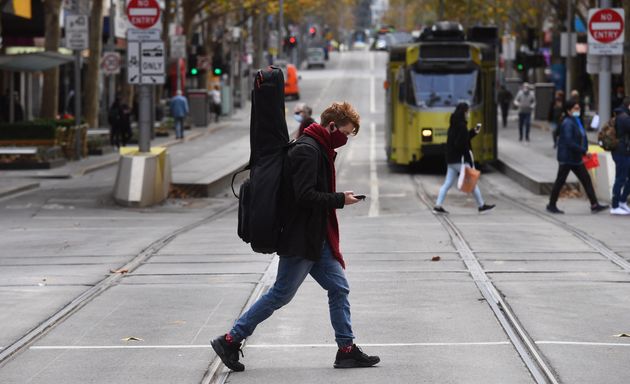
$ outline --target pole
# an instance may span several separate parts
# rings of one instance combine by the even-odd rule
[[[176,58],[176,91],[181,91],[181,83],[180,62],[181,58],[177,57],[179,58]],[[175,15],[176,19],[175,35],[177,35],[179,31],[180,21],[180,0],[176,0],[176,11]]]
[[[444,18],[444,0],[440,0],[439,3],[438,20],[438,21],[442,21]]]
[[[150,152],[150,136],[151,132],[150,128],[151,120],[151,86],[146,84],[142,84],[138,86],[138,95],[139,117],[138,121],[139,135],[139,148],[140,152]]]
[[[115,1],[111,0],[110,5],[109,25],[110,25],[109,32],[110,30],[108,41],[108,51],[113,52],[115,51],[114,45],[115,39],[114,32],[115,34]],[[109,110],[109,107],[113,104],[115,96],[115,75],[111,74],[110,73],[108,81],[108,103],[105,110]]]
[[[81,92],[81,61],[82,63],[81,51],[76,50],[75,53],[74,78],[75,84],[75,91],[74,95],[75,99],[74,101],[75,117],[75,125],[81,125],[81,113],[82,115],[81,106],[81,101],[82,97]]]
[[[282,52],[283,45],[283,41],[284,21],[283,0],[279,0],[279,6],[280,6],[279,10],[278,31],[278,55],[277,53],[278,58],[282,57],[283,55],[283,50]]]
[[[573,0],[567,0],[567,34],[568,38],[567,47],[566,70],[566,74],[565,87],[567,97],[569,96],[572,89],[571,78],[574,70],[573,67],[574,62],[573,59],[573,51],[575,48],[573,45],[572,33],[573,25],[573,10],[572,6]]]
[[[611,55],[606,55],[601,57],[600,61],[599,84],[599,89],[598,112],[601,124],[605,123],[610,119],[611,93]],[[611,8],[611,0],[600,0],[600,8]]]

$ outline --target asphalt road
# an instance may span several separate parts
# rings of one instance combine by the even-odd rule
[[[549,383],[629,383],[630,343],[618,334],[630,333],[630,247],[628,219],[590,214],[583,199],[563,200],[567,215],[552,218],[543,212],[547,197],[532,194],[497,172],[484,173],[480,186],[487,202],[497,204],[495,211],[479,216],[472,198],[452,189],[445,204],[452,213],[445,219],[429,212],[444,175],[418,174],[387,167],[384,148],[384,52],[346,52],[332,55],[328,69],[302,71],[301,96],[318,114],[332,101],[348,100],[362,115],[360,135],[350,139],[337,158],[338,188],[368,195],[366,201],[340,210],[341,244],[346,259],[356,343],[369,353],[381,355],[381,364],[366,370],[334,370],[335,339],[328,318],[326,293],[309,277],[292,302],[259,326],[244,348],[246,371],[227,375],[209,346],[210,339],[228,330],[241,311],[273,282],[277,257],[253,253],[237,236],[234,198],[174,199],[154,208],[136,209],[117,207],[110,199],[116,168],[108,168],[75,179],[46,181],[36,190],[0,201],[0,353],[38,325],[51,325],[0,366],[0,383],[198,383],[202,382],[257,383],[535,383],[535,370],[548,370]],[[233,124],[208,136],[170,149],[174,164],[247,135],[247,119],[234,119]],[[60,319],[49,319],[86,292],[94,294]],[[529,358],[519,354],[519,342],[509,335],[520,329]],[[129,264],[130,273],[112,273]],[[541,357],[532,370],[533,353]],[[294,102],[286,103],[290,113]]]

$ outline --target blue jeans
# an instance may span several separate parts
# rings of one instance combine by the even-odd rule
[[[519,141],[523,139],[523,129],[525,129],[525,137],[527,141],[529,141],[529,137],[531,118],[531,113],[519,113]]]
[[[230,333],[236,342],[242,341],[253,333],[257,325],[272,315],[274,311],[289,303],[309,273],[321,287],[328,291],[330,319],[335,333],[335,339],[339,347],[352,346],[354,337],[351,325],[350,305],[348,300],[349,286],[340,263],[335,259],[327,242],[324,242],[320,260],[316,262],[299,257],[280,257],[276,280],[272,288],[252,305],[250,309],[237,320]]]
[[[630,194],[630,156],[627,156],[613,153],[612,156],[616,166],[615,179],[612,191],[612,208],[618,208],[620,202],[623,203],[627,203],[627,200]]]
[[[446,178],[443,185],[440,189],[436,203],[436,206],[442,206],[447,194],[448,190],[457,182],[461,167],[461,163],[452,163],[447,165],[447,171]],[[473,195],[479,207],[483,206],[484,202],[479,189],[478,184],[473,191]]]
[[[175,117],[174,120],[175,129],[176,133],[176,138],[183,138],[183,122],[184,118],[182,117]]]

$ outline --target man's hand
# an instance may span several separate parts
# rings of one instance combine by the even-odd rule
[[[352,191],[344,191],[345,199],[345,205],[349,205],[354,204],[360,201],[362,201],[354,197],[354,192]]]

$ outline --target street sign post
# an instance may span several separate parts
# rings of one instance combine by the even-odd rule
[[[142,29],[148,29],[154,27],[158,22],[160,18],[160,8],[158,2],[155,0],[130,0],[127,6],[127,17],[129,21],[135,28]]]
[[[83,50],[89,48],[89,19],[87,15],[83,14],[75,14],[73,15],[67,15],[65,19],[66,45],[67,48],[73,50]]]
[[[588,16],[588,53],[591,55],[622,55],[625,38],[624,33],[624,17],[625,13],[623,8],[612,8],[596,9],[589,9]]]
[[[108,51],[103,53],[101,60],[100,66],[102,70],[105,75],[111,75],[120,73],[121,62],[121,58],[120,53],[112,51]]]
[[[170,35],[170,47],[171,51],[170,53],[170,57],[175,59],[186,58],[186,36],[182,35]]]

